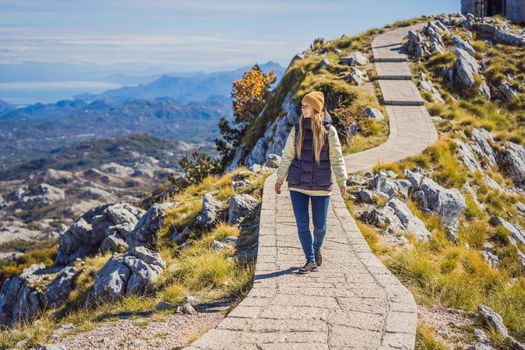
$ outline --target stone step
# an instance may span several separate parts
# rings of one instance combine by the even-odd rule
[[[412,106],[420,106],[424,105],[424,101],[419,92],[415,84],[410,80],[379,80],[379,84],[383,95],[384,104],[389,105]]]

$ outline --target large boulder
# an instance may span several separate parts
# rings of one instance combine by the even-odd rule
[[[484,159],[487,164],[487,168],[497,165],[497,157],[496,153],[490,144],[493,140],[492,133],[487,130],[483,128],[477,128],[473,129],[471,139],[476,142],[472,146],[472,148],[477,155],[479,159]]]
[[[470,89],[475,87],[477,83],[475,79],[483,79],[479,74],[480,70],[480,66],[476,59],[466,51],[458,47],[454,47],[452,51],[457,57],[453,67],[453,82],[459,85],[459,88],[465,88]],[[478,88],[481,94],[488,99],[490,99],[490,90],[484,80],[483,80]]]
[[[509,239],[513,245],[517,246],[517,242],[525,246],[525,230],[518,224],[513,224],[498,216],[494,216],[490,219],[490,223],[495,226],[501,225],[507,230],[508,230],[510,234]]]
[[[371,119],[372,119],[380,121],[380,120],[384,120],[384,117],[382,113],[377,109],[367,106],[364,111],[365,117]]]
[[[411,191],[412,197],[421,209],[436,213],[441,219],[448,231],[450,238],[455,242],[460,216],[466,211],[466,204],[464,198],[458,190],[453,188],[448,189],[441,186],[437,183],[429,178],[418,173],[409,170],[405,170],[405,174],[407,178],[412,184]]]
[[[507,141],[505,144],[505,149],[500,155],[500,162],[499,166],[502,172],[509,176],[512,179],[516,186],[523,188],[525,187],[525,148],[522,146],[513,142]]]
[[[241,219],[248,216],[257,208],[258,202],[255,198],[251,196],[246,194],[240,195],[233,195],[230,199],[228,214],[228,224],[231,225],[239,223]]]
[[[347,65],[355,65],[353,64],[361,65],[365,65],[369,63],[368,59],[362,52],[358,51],[354,51],[340,60],[340,64]]]
[[[399,180],[397,179],[393,179],[381,173],[380,173],[375,176],[370,183],[370,190],[377,192],[381,192],[386,194],[390,197],[394,196],[399,195],[404,198],[408,198],[408,193],[411,186],[410,181],[403,179]]]
[[[454,140],[458,147],[458,152],[462,161],[471,173],[481,169],[481,166],[478,161],[472,149],[469,144],[467,144],[458,138],[455,138]]]
[[[166,267],[166,263],[158,253],[154,252],[143,246],[138,246],[133,248],[128,249],[123,256],[113,256],[107,262],[95,275],[95,281],[92,290],[90,291],[86,300],[86,305],[90,305],[95,302],[116,300],[122,296],[137,295],[143,295],[151,291],[152,285],[163,272]]]
[[[149,248],[156,248],[157,240],[157,233],[163,225],[166,217],[165,210],[171,208],[175,208],[178,204],[174,202],[166,202],[164,203],[156,203],[151,206],[145,214],[141,216],[139,220],[131,232],[126,237],[126,241],[129,247],[141,246],[145,246]]]
[[[39,312],[43,310],[60,306],[64,303],[75,286],[75,279],[82,269],[80,264],[73,266],[45,268],[44,264],[34,264],[27,268],[18,276],[8,279],[4,282],[0,291],[0,324],[5,325],[9,325],[19,321],[31,321]]]
[[[452,42],[454,46],[464,50],[470,54],[472,56],[474,56],[475,52],[475,51],[471,44],[467,41],[460,37],[460,36],[455,35],[453,36],[452,37]]]
[[[195,226],[202,229],[210,229],[222,218],[223,204],[219,201],[213,198],[212,193],[208,193],[203,196],[203,200],[201,212],[197,217],[194,223]]]
[[[385,205],[379,208],[375,208],[370,211],[366,211],[361,215],[361,219],[378,227],[386,227],[386,231],[391,234],[394,234],[398,232],[409,232],[414,234],[417,239],[428,240],[431,238],[431,233],[426,228],[423,222],[412,213],[405,203],[398,199],[399,198],[391,197]]]
[[[127,235],[135,226],[144,211],[128,203],[123,203],[107,204],[98,206],[88,211],[79,219],[68,228],[65,232],[60,235],[58,241],[59,245],[55,261],[55,265],[66,265],[72,262],[76,259],[97,254],[104,241],[112,236],[121,240],[125,241]],[[105,247],[109,246],[104,244]]]

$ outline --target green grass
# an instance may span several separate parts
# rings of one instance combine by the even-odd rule
[[[144,317],[160,317],[174,310],[166,310],[160,311],[155,308],[159,302],[168,303],[174,307],[185,301],[186,295],[193,295],[199,303],[227,300],[235,303],[247,293],[253,280],[254,260],[240,260],[235,257],[235,247],[215,252],[209,248],[214,239],[220,241],[228,236],[243,237],[238,225],[229,226],[221,221],[213,230],[196,233],[189,238],[195,243],[189,248],[180,253],[177,245],[171,242],[169,228],[172,224],[184,225],[193,220],[200,210],[202,203],[202,196],[211,191],[219,200],[226,200],[235,192],[231,185],[232,177],[241,172],[246,172],[246,168],[239,168],[220,177],[210,176],[199,184],[191,186],[171,199],[177,201],[180,205],[165,212],[167,217],[163,226],[157,233],[159,238],[158,249],[167,264],[165,272],[154,284],[152,292],[148,295],[124,297],[112,303],[101,303],[88,308],[84,307],[84,301],[94,282],[95,274],[110,258],[109,254],[86,258],[84,268],[75,281],[76,285],[65,304],[56,309],[45,310],[38,315],[38,322],[27,323],[21,322],[8,329],[0,331],[0,348],[11,348],[20,340],[27,340],[27,348],[40,343],[48,342],[53,331],[66,323],[72,323],[76,326],[70,333],[82,332],[95,328],[102,322],[118,320],[124,315],[134,320],[144,327],[148,325],[142,321]],[[268,174],[251,174],[247,175],[252,183],[242,190],[260,200],[264,181]]]

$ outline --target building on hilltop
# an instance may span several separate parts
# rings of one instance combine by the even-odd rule
[[[462,14],[472,13],[475,17],[481,17],[499,15],[503,16],[515,23],[525,23],[525,0],[461,0],[461,10]]]

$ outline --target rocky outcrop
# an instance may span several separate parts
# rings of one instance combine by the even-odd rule
[[[441,94],[435,87],[430,80],[429,80],[424,72],[420,72],[420,77],[419,86],[422,90],[430,93],[434,102],[445,103],[445,102]]]
[[[491,98],[490,90],[484,79],[480,74],[480,66],[476,59],[473,56],[463,49],[455,46],[452,51],[457,57],[452,69],[444,67],[443,72],[443,76],[453,84],[457,85],[459,89],[472,89],[476,88],[481,95],[488,99]]]
[[[516,186],[523,188],[525,188],[525,148],[518,144],[508,141],[505,144],[505,150],[501,153],[500,158],[499,166],[501,171],[512,179]]]
[[[295,101],[295,96],[292,92],[288,92],[281,106],[282,114],[275,119],[270,126],[268,126],[264,134],[260,137],[251,151],[244,161],[244,165],[249,166],[256,164],[263,164],[267,160],[269,155],[272,154],[281,155],[289,133],[293,125],[297,122],[299,115]],[[238,150],[239,160],[242,150]]]
[[[367,65],[369,62],[368,58],[361,52],[359,51],[354,51],[340,60],[339,63],[343,65],[352,65],[356,64],[357,65]]]
[[[525,346],[517,341],[510,335],[508,330],[503,321],[503,318],[491,308],[487,306],[483,305],[477,305],[476,313],[486,327],[493,329],[510,343],[512,349],[523,350],[525,349]]]
[[[357,68],[352,68],[347,78],[350,82],[352,82],[357,86],[361,86],[364,82],[368,80],[367,76],[365,71],[362,70]]]
[[[510,234],[509,239],[513,245],[517,246],[517,242],[525,246],[525,231],[520,225],[509,222],[502,218],[498,216],[494,216],[490,219],[490,223],[495,226],[499,225],[503,226],[507,230],[508,230]]]
[[[213,198],[212,193],[208,193],[203,196],[203,202],[201,211],[194,222],[194,226],[204,230],[210,229],[222,218],[223,214],[223,204],[219,201]]]
[[[87,212],[64,232],[59,237],[58,241],[59,245],[55,261],[55,265],[66,265],[78,258],[82,258],[96,254],[100,251],[101,245],[105,249],[112,246],[111,242],[104,243],[106,239],[125,241],[127,235],[134,227],[144,212],[142,209],[135,207],[128,203],[117,203],[113,204],[107,204],[93,208]]]
[[[67,299],[70,293],[74,289],[75,280],[82,268],[82,264],[74,266],[47,268],[42,264],[34,264],[27,268],[19,275],[9,279],[4,282],[0,291],[0,324],[5,325],[9,325],[19,321],[30,321],[41,311],[62,305]]]
[[[492,135],[489,131],[483,128],[473,129],[471,138],[476,144],[472,145],[472,149],[474,150],[480,160],[484,159],[486,164],[485,169],[497,165],[497,157],[496,153],[489,142],[493,142]]]
[[[157,231],[161,229],[164,223],[166,217],[165,212],[166,209],[175,208],[178,204],[174,202],[166,202],[164,203],[157,203],[152,205],[145,214],[141,216],[139,220],[131,232],[126,237],[126,242],[130,247],[145,246],[151,249],[156,247],[157,241]]]
[[[377,120],[378,121],[383,120],[385,119],[382,113],[377,109],[367,106],[364,111],[365,117],[371,119]]]
[[[380,173],[373,177],[369,189],[376,192],[380,192],[384,193],[390,197],[398,195],[403,198],[407,198],[409,190],[411,186],[410,181],[402,179],[400,180],[391,178],[382,173]]]
[[[444,188],[434,181],[421,173],[405,170],[405,176],[412,184],[411,189],[412,197],[420,208],[426,211],[430,211],[435,213],[439,216],[446,227],[450,238],[455,242],[460,216],[466,211],[466,204],[464,198],[458,190],[453,188],[448,189]]]
[[[248,216],[257,208],[258,202],[255,198],[247,194],[243,194],[241,195],[233,195],[230,199],[228,214],[228,224],[231,225],[239,223],[243,218]]]
[[[113,256],[108,261],[95,275],[95,281],[92,290],[90,291],[86,300],[86,305],[90,305],[97,302],[116,300],[122,296],[137,295],[142,295],[151,291],[153,284],[162,273],[166,267],[166,263],[159,254],[143,246],[138,246],[127,250],[123,256]]]
[[[402,201],[394,197],[389,199],[385,205],[379,208],[374,208],[373,210],[364,212],[359,219],[372,224],[378,227],[386,227],[386,231],[391,234],[399,232],[409,232],[414,234],[417,239],[426,240],[430,240],[431,234],[426,228],[423,222],[413,214],[407,206]]]
[[[442,35],[449,32],[448,28],[439,20],[430,22],[419,32],[413,31],[409,31],[408,36],[408,40],[403,47],[406,52],[416,59],[421,59],[430,56],[435,53],[443,53],[445,50]]]
[[[500,25],[493,23],[485,23],[475,21],[477,22],[472,23],[471,30],[477,32],[479,39],[489,40],[493,42],[498,43],[509,45],[522,47],[525,46],[525,36],[521,33],[510,28],[506,28]]]

